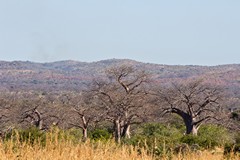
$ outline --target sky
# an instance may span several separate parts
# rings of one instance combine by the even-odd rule
[[[131,59],[144,62],[175,65],[179,64],[184,65],[216,65],[223,64],[240,63],[240,0],[0,0],[0,60],[12,61],[16,60],[40,62],[49,62],[63,60],[73,60],[89,62],[115,58],[124,59]]]

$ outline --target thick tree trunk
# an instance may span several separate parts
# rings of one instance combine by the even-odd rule
[[[186,124],[186,134],[188,134],[197,135],[198,131],[198,129],[195,125],[191,124]]]
[[[114,121],[114,125],[115,135],[114,134],[115,140],[118,144],[119,143],[121,142],[121,129],[120,122],[119,118]]]
[[[191,116],[184,116],[184,118],[183,116],[186,128],[186,134],[188,134],[197,135],[198,131],[198,128],[195,124],[194,126],[194,122]]]
[[[181,116],[184,121],[186,128],[186,134],[190,134],[197,135],[198,131],[198,128],[195,124],[195,119],[191,118],[193,117],[187,113],[184,112],[180,110],[175,110],[174,113],[179,114],[177,115]]]

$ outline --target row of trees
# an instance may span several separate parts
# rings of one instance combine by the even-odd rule
[[[175,114],[181,117],[186,127],[186,134],[191,134],[196,135],[201,124],[206,123],[220,123],[225,125],[229,125],[229,116],[225,109],[226,101],[222,90],[216,86],[208,84],[202,80],[187,80],[184,82],[172,82],[164,86],[160,85],[151,79],[151,75],[145,72],[129,66],[123,65],[124,66],[113,67],[106,70],[105,77],[94,79],[92,83],[88,86],[88,90],[78,93],[73,92],[51,93],[43,93],[39,94],[38,92],[2,94],[0,99],[1,111],[0,122],[3,128],[9,129],[9,126],[18,127],[26,127],[33,125],[41,130],[47,130],[50,126],[55,125],[65,129],[72,127],[76,127],[82,129],[83,133],[83,139],[86,140],[88,136],[88,129],[96,127],[104,124],[112,126],[112,131],[115,138],[116,142],[120,142],[122,138],[130,138],[131,134],[131,127],[145,122],[162,120],[162,118],[167,118],[169,114]]]

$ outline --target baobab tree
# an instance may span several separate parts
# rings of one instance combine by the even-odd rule
[[[134,68],[130,66],[123,65],[121,66],[113,67],[107,70],[106,71],[106,75],[107,79],[101,81],[97,80],[93,83],[92,92],[94,93],[94,97],[99,100],[99,105],[103,106],[105,111],[105,119],[113,123],[114,129],[114,135],[116,142],[120,142],[122,136],[123,137],[130,138],[130,126],[135,123],[140,123],[143,119],[145,103],[146,97],[145,86],[148,81],[149,77],[147,73],[143,71],[138,71],[134,69]]]
[[[19,118],[19,123],[24,124],[31,125],[39,129],[40,130],[46,130],[50,128],[51,126],[55,126],[59,124],[63,119],[61,111],[62,112],[63,112],[61,107],[58,102],[58,97],[54,97],[55,101],[50,99],[51,95],[50,94],[46,95],[41,95],[38,94],[34,95],[28,95],[28,99],[22,99],[20,103],[19,104],[19,109],[22,110],[18,112],[22,113],[18,116]]]
[[[43,128],[43,119],[42,112],[41,114],[38,110],[38,106],[36,106],[26,111],[23,112],[25,113],[22,113],[21,121],[19,122],[27,121],[34,126],[40,130],[44,129]]]
[[[183,120],[186,127],[186,134],[190,134],[197,135],[198,130],[201,125],[207,121],[212,120],[220,120],[221,110],[220,104],[221,96],[221,91],[216,87],[211,86],[206,84],[201,80],[191,80],[193,81],[182,83],[173,83],[170,87],[166,87],[160,90],[156,94],[160,103],[162,107],[163,115],[169,113],[173,113],[179,115]]]
[[[80,128],[82,131],[83,135],[82,140],[85,141],[87,140],[88,136],[88,129],[91,125],[92,126],[100,121],[103,110],[98,107],[92,100],[91,92],[87,93],[88,92],[82,92],[82,93],[69,96],[68,94],[67,99],[67,104],[69,108],[68,115],[69,118],[68,119],[69,125],[73,127]]]

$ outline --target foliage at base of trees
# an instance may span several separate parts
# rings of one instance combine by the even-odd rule
[[[240,152],[240,134],[234,137],[224,128],[219,126],[213,125],[203,125],[199,131],[199,136],[189,135],[183,135],[183,129],[172,125],[168,125],[157,123],[149,123],[143,125],[139,128],[135,130],[135,134],[129,139],[128,138],[122,139],[122,144],[132,145],[138,147],[146,149],[150,153],[159,156],[166,156],[171,155],[175,153],[186,153],[199,150],[208,149],[212,149],[216,147],[221,147],[225,145],[225,153],[234,152]],[[61,130],[56,127],[52,127],[49,131],[43,131],[36,128],[31,128],[23,130],[15,130],[5,136],[5,141],[17,139],[20,140],[20,143],[26,142],[31,144],[38,143],[42,144],[43,146],[47,143],[48,139],[45,137],[51,137],[53,141],[55,138],[59,141],[63,140],[67,140],[72,142],[76,144],[78,143],[82,143],[82,133],[80,129],[75,129]],[[100,128],[96,129],[89,130],[89,139],[94,142],[99,141],[107,142],[113,139],[112,133],[105,129]]]
[[[234,142],[231,143],[231,142],[226,143],[224,147],[224,154],[226,155],[232,153],[236,154],[236,153],[240,154],[240,133],[237,133],[234,137]]]
[[[13,130],[13,131],[7,134],[4,140],[6,141],[11,140],[18,140],[21,142],[19,143],[24,143],[24,142],[32,144],[40,142],[41,144],[45,144],[46,142],[46,134],[42,131],[35,127],[31,127],[27,129],[25,129]]]
[[[112,138],[112,134],[107,131],[109,130],[103,129],[96,129],[90,132],[90,139],[96,141],[106,141],[111,139]]]
[[[178,128],[157,123],[151,123],[149,124],[145,124],[140,130],[136,136],[134,136],[130,139],[125,139],[124,143],[146,148],[151,152],[158,155],[164,155],[173,153],[186,152],[194,151],[204,149],[212,149],[216,147],[223,147],[226,143],[233,142],[233,138],[231,134],[224,128],[219,126],[213,125],[203,125],[199,132],[199,136],[189,135],[184,135],[182,132],[182,128]]]

